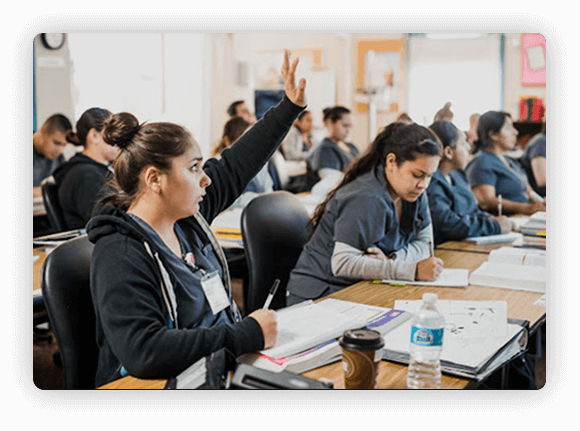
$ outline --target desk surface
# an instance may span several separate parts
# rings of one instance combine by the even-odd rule
[[[466,288],[451,288],[408,285],[404,287],[400,287],[383,284],[375,284],[370,281],[363,281],[329,296],[329,297],[389,308],[393,308],[395,300],[400,299],[412,300],[421,299],[424,292],[434,292],[438,294],[439,299],[454,300],[505,300],[508,305],[508,317],[529,320],[532,326],[545,317],[546,309],[542,306],[532,305],[543,294],[532,292],[502,289],[471,285]],[[444,250],[436,249],[435,255],[444,260],[447,268],[465,268],[472,271],[481,265],[487,258],[487,254],[462,251]],[[385,361],[381,361],[379,372],[378,389],[406,389],[407,366]],[[304,376],[315,379],[325,377],[333,380],[335,388],[339,389],[344,388],[344,374],[341,361],[303,373]],[[160,389],[164,387],[166,380],[145,380],[127,377],[101,387],[105,389]],[[470,380],[442,375],[442,389],[463,389],[470,383]]]
[[[38,247],[33,249],[33,256],[40,256],[37,260],[33,262],[33,292],[33,296],[38,296],[42,295],[39,292],[41,288],[41,281],[42,267],[46,257],[45,247]]]

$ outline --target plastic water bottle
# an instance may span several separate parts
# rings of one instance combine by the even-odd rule
[[[423,303],[411,322],[410,357],[407,378],[407,388],[412,389],[439,389],[441,385],[440,355],[442,348],[443,336],[445,320],[435,306],[437,299],[437,295],[433,293],[425,293],[423,296]]]

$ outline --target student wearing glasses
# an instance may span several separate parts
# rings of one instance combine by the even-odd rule
[[[376,138],[367,151],[347,169],[341,182],[317,208],[311,221],[312,233],[291,274],[288,286],[287,305],[321,297],[340,290],[361,280],[368,279],[435,280],[443,269],[443,261],[432,256],[432,229],[427,198],[424,192],[437,168],[441,157],[442,150],[436,136],[425,127],[395,122],[386,127]]]

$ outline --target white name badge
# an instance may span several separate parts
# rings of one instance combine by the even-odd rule
[[[228,297],[225,288],[217,270],[213,272],[205,275],[201,281],[201,284],[208,302],[214,315],[218,313],[230,305]]]

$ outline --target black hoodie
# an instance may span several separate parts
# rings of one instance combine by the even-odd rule
[[[160,266],[168,267],[163,255],[140,226],[121,209],[111,206],[102,208],[101,213],[90,221],[87,227],[89,238],[95,245],[91,269],[91,290],[96,316],[99,357],[96,386],[102,385],[123,376],[125,370],[130,375],[141,378],[167,378],[178,374],[199,359],[224,347],[238,355],[262,349],[265,345],[260,325],[251,317],[236,323],[233,313],[229,312],[231,323],[203,327],[178,321],[178,330],[169,324],[170,314],[163,291],[165,281]],[[219,213],[228,208],[272,155],[302,109],[284,97],[283,101],[268,112],[230,148],[223,151],[221,159],[208,159],[203,168],[212,181],[200,206],[199,215],[186,218],[177,222],[197,251],[206,254],[219,254],[212,245],[204,221],[200,223],[200,215],[209,224]],[[173,274],[169,273],[169,284],[175,285]],[[224,277],[228,277],[228,270],[224,267]],[[180,305],[177,301],[178,317]],[[224,279],[224,286],[230,284]],[[154,257],[157,253],[159,262]]]
[[[82,153],[78,153],[69,160],[58,167],[53,174],[55,181],[58,186],[59,203],[62,209],[65,222],[68,230],[84,228],[89,220],[93,207],[100,191],[109,177],[110,172],[107,166],[94,160]]]

